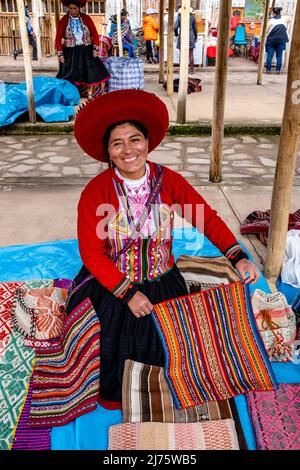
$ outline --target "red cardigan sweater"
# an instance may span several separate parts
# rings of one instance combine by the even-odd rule
[[[69,13],[68,13],[62,17],[57,26],[57,30],[56,35],[55,42],[56,52],[62,52],[63,44],[62,46],[62,41],[65,35],[65,33],[70,17]],[[83,23],[89,29],[93,45],[97,47],[99,46],[99,35],[93,21],[89,15],[80,12],[80,16]]]
[[[128,290],[132,289],[132,293],[137,290],[136,285],[146,279],[153,280],[172,268],[174,261],[172,253],[172,237],[169,230],[169,236],[163,235],[156,241],[151,237],[145,245],[141,244],[141,239],[137,239],[132,247],[114,263],[112,259],[122,246],[122,236],[126,230],[126,212],[122,211],[120,196],[122,189],[122,180],[118,178],[113,168],[109,168],[91,180],[82,192],[78,206],[78,236],[80,255],[85,266],[96,279],[116,296],[122,299],[127,297]],[[215,246],[234,264],[242,258],[248,258],[227,226],[196,190],[179,174],[164,166],[163,180],[158,203],[170,206],[179,205],[183,210],[185,205],[189,204],[189,208],[184,213],[184,218],[200,231],[204,233]],[[157,166],[150,162],[150,180],[157,175]],[[110,235],[105,239],[99,236],[99,228],[101,224]],[[201,205],[203,209],[202,221],[197,215],[197,205]],[[103,204],[109,205],[107,212],[103,212]],[[173,213],[169,210],[171,226],[173,219]],[[105,218],[110,213],[108,224]],[[157,250],[162,254],[155,256]]]

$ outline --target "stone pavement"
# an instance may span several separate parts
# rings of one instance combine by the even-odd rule
[[[61,183],[70,184],[85,182],[107,166],[86,156],[78,145],[73,135],[47,136],[24,136],[9,135],[0,137],[1,154],[0,161],[0,184],[37,182],[37,184],[46,178],[49,185],[59,179]],[[241,136],[239,137],[225,137],[224,143],[223,174],[222,184],[272,185],[274,176],[278,146],[278,137],[274,136],[263,137]],[[165,164],[175,171],[179,171],[191,184],[196,186],[209,184],[208,180],[210,156],[210,137],[177,137],[167,136],[159,147],[150,154],[150,159],[155,162]],[[300,186],[300,148],[299,151],[295,179],[295,186]]]
[[[106,166],[84,155],[72,135],[59,136],[0,136],[1,153],[0,158],[0,215],[2,222],[0,229],[0,246],[41,242],[76,237],[77,204],[81,191],[90,179]],[[162,163],[179,172],[195,187],[218,212],[234,233],[244,244],[260,268],[262,266],[266,251],[264,246],[253,236],[248,237],[239,235],[239,225],[251,211],[258,209],[267,210],[270,206],[278,142],[278,137],[258,137],[246,136],[225,138],[224,145],[223,180],[218,185],[208,182],[210,137],[174,137],[168,136],[156,150],[150,154],[150,160]],[[300,192],[300,155],[298,155],[297,167],[291,203],[291,212],[299,208]]]

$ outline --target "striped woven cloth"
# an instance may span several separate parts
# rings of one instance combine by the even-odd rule
[[[235,424],[240,449],[247,449],[246,441],[238,414],[234,399],[207,402],[200,405],[182,409],[175,408],[170,390],[164,375],[164,371],[162,367],[144,364],[130,360],[126,360],[123,373],[122,392],[122,402],[123,422],[174,422],[178,423],[203,422],[214,420],[227,419],[233,419]]]
[[[32,393],[32,377],[30,382],[27,396],[18,424],[14,438],[13,443],[12,450],[51,450],[51,443],[50,436],[51,428],[35,428],[33,429],[29,427],[29,418],[31,405]]]
[[[33,386],[30,416],[30,425],[34,427],[48,427],[64,425],[79,416],[96,408],[99,392],[100,360],[100,323],[89,298],[87,298],[68,316],[63,328],[59,346],[54,346],[47,349],[36,349],[36,364],[33,377]]]
[[[198,405],[206,401],[226,399],[250,390],[273,390],[277,385],[261,339],[257,329],[250,301],[249,286],[240,281],[212,289],[163,302],[154,306],[153,317],[164,346],[166,357],[165,374],[172,392],[174,402],[176,407],[181,408]]]
[[[239,448],[233,420],[229,419],[207,422],[203,423],[154,423],[150,422],[140,423],[128,423],[109,427],[109,450],[238,450]]]

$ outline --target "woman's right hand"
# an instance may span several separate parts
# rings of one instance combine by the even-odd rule
[[[145,316],[151,313],[153,306],[147,297],[142,293],[138,291],[137,291],[128,303],[128,306],[136,318],[140,318]]]
[[[59,57],[59,61],[62,63],[66,62],[65,61],[64,56],[62,55],[60,56]]]

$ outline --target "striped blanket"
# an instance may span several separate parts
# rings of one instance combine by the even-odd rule
[[[153,423],[149,422],[141,423],[127,423],[110,427],[109,432],[109,450],[239,450],[238,443],[233,420],[227,418],[226,420],[205,422],[206,423]]]
[[[162,302],[154,306],[152,314],[164,347],[166,356],[165,373],[173,395],[173,399],[177,408],[184,408],[200,404],[206,401],[221,400],[241,394],[249,390],[273,390],[277,385],[259,334],[257,330],[250,300],[249,286],[240,281],[205,291]]]
[[[170,422],[181,423],[202,422],[225,419],[233,419],[235,424],[240,449],[247,449],[246,442],[238,414],[234,399],[207,402],[200,405],[182,409],[175,408],[170,390],[164,375],[164,371],[162,367],[144,364],[130,360],[126,360],[123,373],[122,392],[122,402],[123,422]]]
[[[63,328],[59,344],[45,349],[36,349],[36,364],[33,377],[33,386],[30,416],[30,425],[34,427],[48,427],[64,425],[79,416],[96,408],[99,391],[100,359],[100,326],[98,318],[88,297],[68,316]]]

